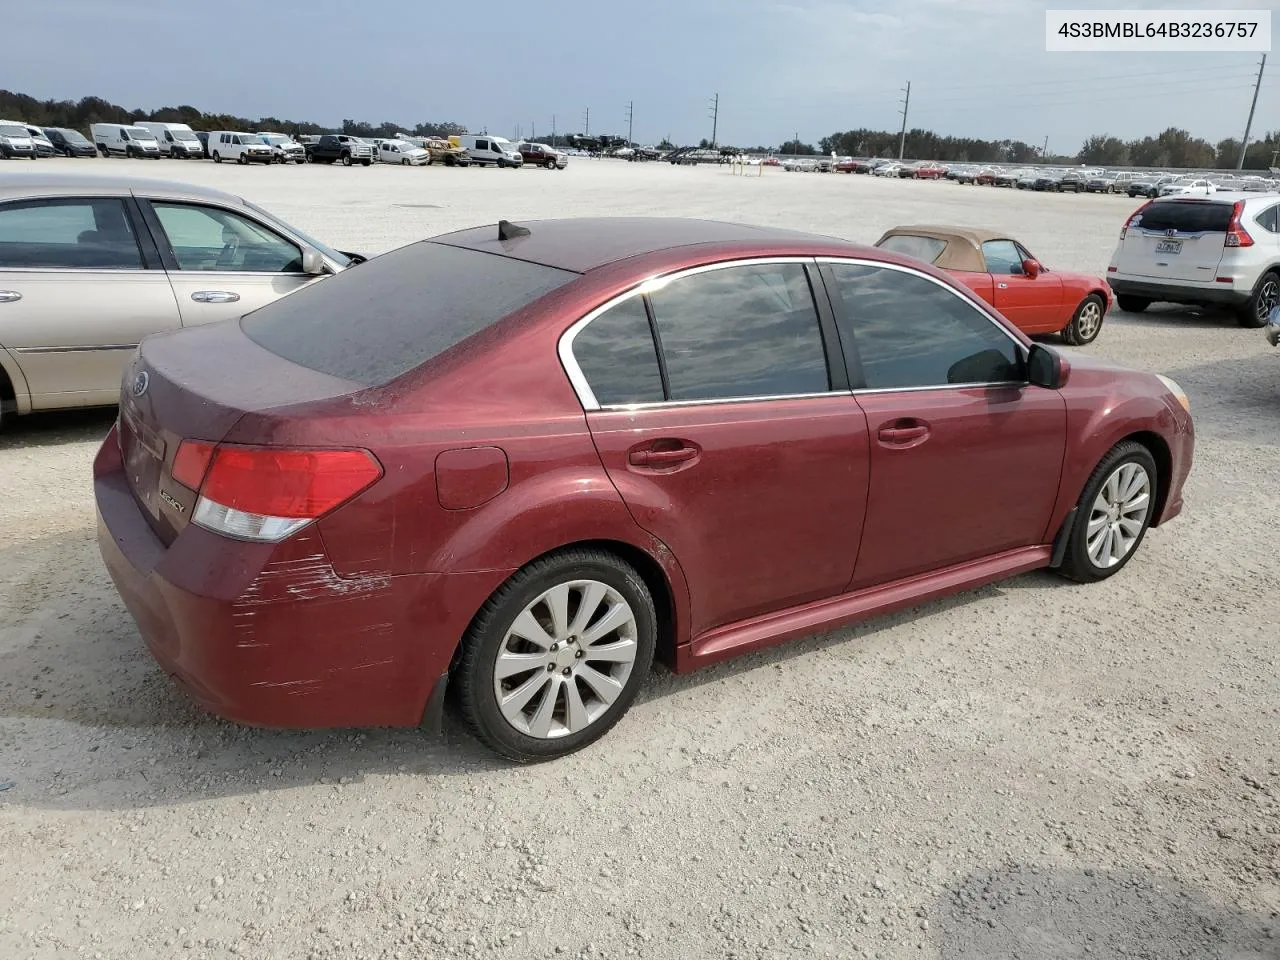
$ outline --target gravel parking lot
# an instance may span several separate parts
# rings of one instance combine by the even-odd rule
[[[553,764],[516,769],[494,759],[453,725],[439,741],[412,731],[286,733],[238,728],[199,713],[152,663],[102,568],[95,542],[90,462],[112,411],[28,417],[0,433],[0,955],[6,957],[723,957],[1043,958],[1280,956],[1280,405],[1280,353],[1224,316],[1155,307],[1145,316],[1112,314],[1089,352],[1176,378],[1190,394],[1199,440],[1184,516],[1148,536],[1137,559],[1118,577],[1087,588],[1038,573],[680,678],[657,668],[631,714],[595,747]],[[573,159],[565,172],[425,168],[247,167],[166,161],[45,161],[4,171],[80,170],[188,180],[239,192],[336,247],[374,253],[441,231],[487,222],[573,215],[686,215],[781,225],[870,242],[894,223],[951,222],[1009,229],[1051,267],[1104,272],[1122,220],[1138,203],[1117,196],[1048,194],[774,170],[740,178],[720,169]]]

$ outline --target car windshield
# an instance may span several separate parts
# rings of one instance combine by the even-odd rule
[[[291,224],[287,224],[267,211],[249,201],[245,200],[245,205],[267,220],[311,246],[342,267],[350,266],[352,262],[350,257],[309,236]]]
[[[288,138],[280,134],[260,134],[259,137],[263,142],[269,145],[273,145],[282,144],[288,142]]]
[[[484,252],[425,241],[399,248],[353,270],[291,294],[245,316],[241,321],[243,332],[262,347],[294,363],[333,376],[370,385],[385,384],[433,358],[553,290],[579,277],[577,273]]]
[[[0,136],[11,137],[28,137],[30,132],[19,126],[11,124],[0,124]]]
[[[156,140],[155,134],[145,128],[137,127],[129,127],[125,129],[131,139],[141,141]]]
[[[198,141],[198,139],[194,132],[187,130],[171,130],[170,133],[175,140],[184,141]]]
[[[63,129],[58,131],[68,143],[79,144],[86,144],[90,142],[81,134],[78,131]]]

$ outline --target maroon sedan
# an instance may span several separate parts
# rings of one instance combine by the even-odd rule
[[[1148,529],[1179,514],[1194,443],[1186,397],[1171,380],[1060,355],[1029,340],[971,292],[931,266],[889,252],[806,235],[703,221],[607,218],[476,228],[409,245],[235,320],[145,340],[124,379],[120,416],[94,462],[102,554],[154,657],[208,710],[243,723],[291,727],[433,724],[447,685],[469,725],[491,748],[520,761],[563,755],[600,737],[628,708],[658,655],[678,672],[1040,567],[1083,581],[1105,579],[1129,562]]]

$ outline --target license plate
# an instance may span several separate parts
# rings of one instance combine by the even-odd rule
[[[1156,247],[1156,253],[1161,254],[1168,254],[1175,255],[1180,254],[1183,242],[1182,240],[1166,239],[1158,241]]]

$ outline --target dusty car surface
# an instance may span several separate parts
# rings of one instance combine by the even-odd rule
[[[657,655],[679,672],[1028,570],[1050,566],[1082,582],[1108,578],[1129,563],[1148,529],[1179,514],[1194,441],[1185,395],[1170,379],[1064,357],[1028,339],[968,289],[934,267],[887,251],[785,231],[693,220],[585,219],[473,228],[408,245],[236,320],[145,340],[122,380],[120,416],[94,462],[100,546],[107,567],[154,657],[208,710],[241,722],[285,727],[411,725],[435,719],[447,686],[473,732],[492,748],[521,762],[558,756],[595,741],[625,714]]]
[[[912,225],[892,228],[877,241],[877,247],[916,257],[947,271],[1028,334],[1060,333],[1069,345],[1082,345],[1092,342],[1100,332],[1104,317],[1114,297],[1106,281],[1099,277],[1048,269],[1018,241],[996,232],[954,226]]]
[[[118,176],[0,175],[0,416],[49,409],[116,404],[121,372],[142,337],[240,315],[349,266],[353,257],[328,248],[240,197],[199,186]]]

